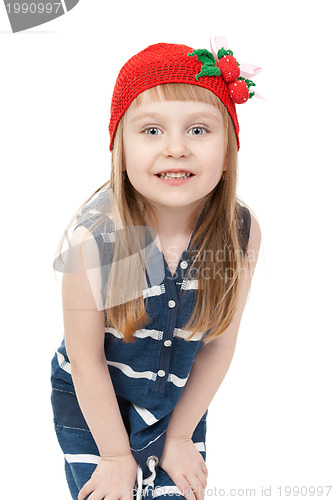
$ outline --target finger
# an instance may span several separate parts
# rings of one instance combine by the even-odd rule
[[[92,486],[90,481],[88,481],[82,488],[79,493],[78,496],[78,500],[85,500],[94,490],[94,488]]]
[[[201,469],[206,476],[208,476],[208,470],[207,466],[205,462],[203,462],[201,466]]]
[[[185,496],[186,500],[196,500],[197,498],[197,493],[199,493],[199,489],[200,485],[197,479],[194,480],[188,479],[187,480],[182,489],[182,494]]]
[[[199,480],[193,472],[191,475],[183,476],[178,479],[172,478],[175,484],[180,491],[183,496],[188,500],[197,500],[196,492],[199,496],[200,490],[204,489],[203,488]]]
[[[181,489],[181,491],[186,500],[195,500],[195,496],[192,490],[192,489],[191,485],[187,484]]]
[[[87,500],[104,500],[106,497],[97,491],[95,489],[87,498]],[[86,500],[85,498],[84,500]]]
[[[201,484],[201,485],[204,489],[207,485],[207,474],[203,473],[200,469],[197,473],[196,471],[196,475]]]
[[[202,496],[205,485],[201,481],[196,475],[192,474],[192,475],[186,478],[190,486],[189,492],[190,496],[190,500],[202,500]]]
[[[199,500],[203,500],[205,495],[205,490],[207,486],[207,482],[206,475],[200,471],[197,475],[199,481],[201,486],[200,486],[197,497]]]
[[[193,492],[191,496],[190,485],[185,478],[185,477],[180,478],[182,479],[177,480],[173,479],[176,486],[180,491],[183,496],[184,496],[186,500],[193,500],[194,498]]]

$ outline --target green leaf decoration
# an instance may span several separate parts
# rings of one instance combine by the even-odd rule
[[[199,77],[202,76],[220,76],[221,74],[221,72],[219,68],[217,67],[207,66],[203,65],[200,73],[196,75],[195,74],[195,78],[198,82]]]
[[[222,47],[218,52],[217,55],[218,59],[220,59],[227,55],[229,55],[233,56],[233,51],[231,50],[226,50]],[[236,61],[239,67],[240,65],[236,59]]]
[[[200,76],[220,76],[222,71],[217,67],[215,59],[213,54],[206,49],[197,49],[187,55],[191,56],[197,56],[198,60],[203,63],[201,70],[195,77],[197,82]]]
[[[245,81],[248,86],[249,89],[252,86],[256,86],[256,85],[253,81],[249,79],[245,79],[244,77],[239,77],[239,79]]]
[[[203,64],[216,66],[216,62],[213,54],[206,49],[198,49],[191,52],[193,53],[188,53],[189,56],[197,56],[200,62],[204,63]]]
[[[225,56],[228,55],[232,55],[233,57],[233,51],[231,50],[227,50],[222,47],[221,50],[220,48],[217,54],[218,59],[220,59]]]
[[[244,77],[239,77],[239,80],[244,80],[246,83],[248,87],[249,93],[249,98],[251,99],[255,94],[255,92],[250,92],[250,87],[255,86],[257,85],[253,82],[253,81],[249,79],[245,79]]]

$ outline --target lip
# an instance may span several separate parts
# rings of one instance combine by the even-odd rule
[[[185,168],[174,168],[170,169],[171,168],[167,169],[166,170],[157,172],[158,173],[154,175],[156,175],[169,172],[174,173],[184,172],[185,173],[190,173],[194,176],[195,174],[191,171]]]

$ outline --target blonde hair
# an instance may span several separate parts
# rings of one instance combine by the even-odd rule
[[[198,101],[214,105],[221,111],[227,143],[224,168],[227,172],[227,179],[221,179],[206,199],[204,205],[194,213],[190,222],[193,230],[201,214],[201,221],[196,231],[194,231],[188,253],[194,257],[188,270],[188,276],[192,275],[194,270],[198,278],[198,291],[196,303],[192,315],[183,327],[188,333],[184,340],[189,340],[196,334],[206,334],[203,340],[205,344],[223,334],[232,321],[238,302],[240,277],[243,258],[241,249],[246,247],[246,235],[242,223],[241,205],[247,207],[236,195],[236,186],[238,170],[238,154],[237,141],[233,123],[222,101],[209,90],[195,85],[177,84],[159,85],[146,91],[154,100],[185,101]],[[110,187],[117,211],[110,209],[115,226],[117,236],[114,248],[114,259],[118,265],[111,267],[106,293],[110,295],[117,294],[118,298],[108,302],[116,305],[105,308],[105,324],[114,328],[123,335],[124,342],[135,342],[134,332],[150,322],[142,292],[142,286],[147,286],[145,274],[145,262],[141,249],[145,247],[139,233],[132,234],[129,241],[128,229],[132,226],[145,226],[145,214],[157,220],[153,208],[149,203],[131,184],[127,176],[123,177],[123,170],[125,166],[123,144],[123,115],[117,127],[112,150],[110,179],[96,190],[80,208],[79,210],[106,186]],[[222,248],[223,259],[217,273],[215,267],[214,256],[219,256]],[[141,103],[142,93],[132,102],[138,107]],[[135,255],[136,259],[124,259],[124,255]],[[61,252],[64,236],[59,244],[58,253]],[[73,220],[77,212],[66,229],[65,233]],[[213,258],[206,260],[207,255]],[[205,278],[208,272],[209,279]]]

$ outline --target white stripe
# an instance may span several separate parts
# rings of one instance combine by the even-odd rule
[[[102,212],[96,209],[91,209],[86,213],[94,215],[101,214]]]
[[[146,378],[155,381],[157,377],[157,373],[150,371],[144,371],[142,372],[134,371],[130,366],[123,363],[111,361],[107,361],[107,365],[113,366],[121,370],[128,377],[137,379],[142,378]],[[188,377],[184,378],[180,378],[174,374],[170,373],[168,376],[168,382],[171,382],[178,387],[183,387],[187,381]],[[71,374],[71,368],[70,363],[67,362],[62,354],[56,351],[59,365],[63,370],[70,374]]]
[[[134,336],[141,338],[151,337],[152,338],[156,340],[161,340],[163,337],[163,332],[158,330],[152,329],[153,330],[145,329],[140,329],[142,330],[137,330],[134,334]]]
[[[58,363],[61,368],[68,373],[71,374],[71,367],[70,363],[66,361],[63,355],[58,351],[56,351]]]
[[[123,363],[110,361],[106,361],[108,365],[113,366],[119,369],[126,375],[131,378],[146,378],[150,380],[156,380],[156,373],[155,373],[151,371],[138,372],[133,370],[130,366]]]
[[[186,330],[178,329],[180,328],[175,328],[174,331],[174,335],[175,337],[186,338],[190,335],[191,332]],[[204,333],[198,332],[188,341],[200,341]]]
[[[183,378],[180,378],[174,374],[170,373],[167,380],[169,382],[171,382],[178,387],[182,387],[185,386],[186,380],[187,382],[188,377],[181,379]]]
[[[107,365],[113,366],[119,369],[127,376],[131,378],[146,378],[150,380],[156,380],[157,374],[151,371],[138,372],[133,370],[130,366],[123,363],[111,361],[107,361]],[[180,378],[174,374],[170,373],[167,380],[169,382],[171,382],[178,387],[183,387],[187,381],[188,377],[184,378]]]
[[[148,443],[147,445],[142,448],[139,449],[135,449],[131,448],[132,452],[133,451],[139,452],[147,448],[153,443],[159,439],[166,431],[167,433],[167,429],[164,430],[164,431],[153,440]]]
[[[184,289],[189,290],[194,289],[198,289],[198,280],[196,279],[192,279],[194,280],[186,280],[183,284],[181,288]]]
[[[147,289],[144,289],[143,292],[143,298],[160,295],[165,293],[165,286],[164,284],[162,285],[156,285]]]
[[[143,329],[139,330],[136,330],[133,335],[134,337],[143,338],[150,337],[156,340],[161,340],[163,337],[163,332],[158,330],[152,329],[151,330],[147,329]],[[105,329],[105,333],[110,333],[116,337],[119,338],[124,338],[123,334],[112,327],[109,327]]]
[[[174,494],[178,496],[183,494],[182,493],[181,491],[177,486],[173,485],[175,486],[170,486],[156,487],[152,492],[153,499],[154,498],[163,495],[174,495]]]
[[[64,454],[65,458],[68,463],[81,463],[98,464],[100,461],[100,456],[89,454]]]
[[[205,444],[204,442],[195,442],[197,443],[193,443],[198,451],[200,452],[201,451],[206,451]]]
[[[119,338],[124,338],[123,334],[122,333],[117,331],[115,328],[111,327],[105,329],[105,333],[110,333],[116,337]]]
[[[152,425],[158,421],[153,414],[146,409],[140,406],[133,403],[133,406],[137,412],[138,412],[141,417],[148,425]]]
[[[110,233],[108,232],[106,233],[102,232],[101,235],[105,243],[110,243],[115,242],[115,234],[114,232]]]

